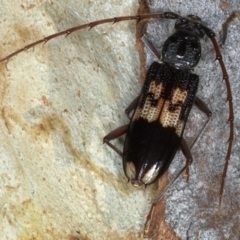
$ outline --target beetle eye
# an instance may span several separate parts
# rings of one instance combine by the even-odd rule
[[[145,184],[151,184],[157,177],[159,173],[160,167],[158,163],[157,163],[151,167],[144,175],[142,179],[142,182]]]

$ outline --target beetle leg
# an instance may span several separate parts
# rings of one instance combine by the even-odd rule
[[[193,160],[193,159],[190,148],[184,138],[183,137],[180,144],[182,152],[184,155],[186,159],[186,164],[183,169],[183,172],[185,168],[186,170],[186,178],[188,183],[189,179],[189,167]],[[181,173],[182,169],[177,176],[176,180],[179,176],[180,176],[182,172]]]
[[[227,37],[228,26],[232,23],[235,19],[240,17],[240,11],[234,11],[227,19],[224,23],[223,25],[222,23],[222,30],[223,34],[222,43],[221,45],[224,45]]]
[[[204,113],[205,113],[208,118],[206,122],[203,126],[199,133],[192,143],[190,145],[190,149],[192,149],[195,144],[198,140],[206,128],[211,118],[212,114],[212,113],[208,107],[200,98],[196,96],[194,102],[198,109]]]
[[[214,55],[215,52],[214,47],[212,47],[204,51],[201,55],[201,59],[204,61],[208,60],[209,59],[215,60],[214,59],[215,56]],[[218,37],[217,42],[219,46],[219,47],[223,48],[222,47],[224,43],[223,44],[224,33],[222,29],[218,34]]]
[[[139,96],[135,98],[125,110],[125,114],[127,115],[130,120],[131,118],[129,115],[132,111],[136,109],[140,96],[139,94]]]
[[[190,148],[187,143],[185,139],[183,137],[180,144],[181,148],[181,149],[183,153],[186,158],[186,162],[185,166],[181,169],[175,177],[168,185],[161,194],[156,200],[154,203],[155,204],[159,202],[163,197],[168,190],[175,182],[182,173],[189,167],[193,160],[193,159]]]
[[[189,169],[190,163],[188,163],[189,159],[192,159],[191,155],[191,151],[190,151],[199,139],[200,138],[202,134],[205,130],[209,122],[212,115],[212,113],[205,103],[200,98],[196,96],[194,102],[198,109],[207,115],[208,118],[206,122],[203,126],[201,130],[200,130],[198,134],[195,138],[190,145],[190,147],[189,148],[185,140],[185,139],[182,138],[181,145],[181,149],[184,155],[187,160],[186,167],[186,174],[187,182],[189,179]]]
[[[220,47],[222,47],[225,43],[227,36],[228,28],[229,26],[235,19],[240,18],[240,11],[234,11],[227,19],[222,25],[222,29],[219,34],[220,35],[220,39],[217,42]],[[206,52],[202,54],[202,58],[204,59],[208,59],[213,53],[214,52],[214,48],[212,48]]]
[[[146,21],[144,22],[143,22],[140,29],[140,33],[141,39],[146,47],[159,59],[157,60],[161,60],[161,54],[157,49],[157,48],[154,43],[150,40],[146,30],[147,28],[147,26],[148,22]]]
[[[141,39],[145,45],[158,59],[159,60],[161,60],[161,54],[157,49],[157,48],[150,39],[149,39],[147,34],[146,33],[142,35]]]
[[[110,142],[110,141],[120,137],[121,136],[125,134],[126,134],[128,126],[128,124],[120,127],[119,127],[116,129],[112,131],[107,135],[103,138],[103,143],[105,143],[116,152],[122,157],[123,155],[122,151],[121,151],[115,146],[111,143]]]
[[[208,118],[206,122],[203,126],[201,130],[200,130],[198,134],[195,138],[190,145],[190,147],[189,151],[190,149],[194,148],[193,147],[200,138],[202,134],[205,130],[209,122],[212,115],[212,113],[205,103],[200,98],[196,96],[194,102],[198,109],[207,115]],[[188,152],[184,153],[184,151],[187,151],[187,147],[189,148],[187,145],[187,144],[184,139],[182,139],[181,146],[183,153],[188,161],[188,156],[190,156],[191,152],[190,153]],[[187,163],[188,167],[186,167],[186,172],[187,182],[189,179],[189,165],[191,165]]]
[[[147,216],[146,219],[144,226],[143,237],[146,238],[150,238],[149,234],[149,230],[151,222],[152,217],[154,212],[154,209],[157,203],[156,200],[151,206],[151,207]],[[159,202],[161,200],[160,198]]]
[[[211,111],[206,104],[205,102],[204,104],[204,101],[200,99],[200,98],[196,96],[195,99],[194,104],[195,102],[195,104],[198,108],[200,110],[207,115],[207,117],[211,118],[210,117],[212,116],[212,112]]]
[[[193,159],[190,148],[184,138],[182,138],[181,141],[180,146],[183,153],[186,158],[186,162],[185,166],[181,169],[171,182],[167,185],[163,191],[159,196],[153,203],[147,216],[146,221],[144,225],[144,237],[148,237],[149,228],[150,226],[152,217],[156,204],[158,204],[164,196],[165,194],[175,182],[178,178],[184,171],[188,169],[193,160]]]

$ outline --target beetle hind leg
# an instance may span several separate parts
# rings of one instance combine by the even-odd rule
[[[184,138],[181,139],[180,147],[186,159],[186,164],[182,168],[177,174],[171,182],[167,185],[163,191],[155,201],[154,201],[148,214],[146,220],[144,227],[144,237],[148,237],[150,225],[151,225],[151,221],[154,211],[155,206],[160,202],[166,193],[171,187],[183,172],[186,171],[187,181],[189,180],[189,168],[193,160],[192,153],[191,155],[191,150],[201,136],[208,124],[212,115],[212,113],[205,103],[198,97],[196,97],[194,102],[197,107],[201,112],[205,113],[208,118],[206,122],[203,126],[198,134],[192,143],[191,143],[189,147],[188,145]]]
[[[181,175],[184,170],[185,170],[185,174],[184,174],[186,177],[187,183],[189,180],[189,169],[191,162],[192,164],[193,159],[190,148],[184,138],[182,138],[180,146],[181,146],[181,149],[186,159],[186,163],[183,169],[179,172],[174,181]]]
[[[181,169],[171,182],[167,185],[163,191],[159,196],[153,203],[147,216],[144,227],[144,236],[145,238],[149,237],[149,229],[151,224],[151,220],[153,215],[155,206],[160,202],[166,193],[171,187],[179,177],[185,170],[189,169],[190,164],[192,163],[193,159],[190,148],[184,138],[182,138],[180,145],[181,149],[183,153],[186,158],[186,162],[185,166]]]
[[[122,157],[123,155],[122,151],[119,150],[116,146],[109,142],[112,140],[116,139],[125,134],[126,134],[128,126],[128,124],[120,127],[119,127],[116,129],[112,131],[103,138],[103,143],[105,143],[117,153]]]

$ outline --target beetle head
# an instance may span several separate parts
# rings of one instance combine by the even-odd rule
[[[206,35],[205,34],[203,30],[201,29],[202,19],[197,16],[193,15],[188,15],[186,18],[182,18],[177,20],[175,24],[175,29],[178,30],[182,30],[190,32],[196,35],[197,37],[202,38]]]

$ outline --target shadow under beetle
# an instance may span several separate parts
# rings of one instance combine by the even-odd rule
[[[196,95],[199,79],[198,75],[193,73],[193,69],[199,62],[201,55],[201,48],[200,39],[206,35],[212,42],[216,55],[216,59],[220,64],[227,91],[227,100],[229,104],[229,117],[230,131],[224,169],[222,175],[219,197],[220,208],[226,174],[231,153],[233,137],[233,121],[234,117],[231,90],[227,72],[213,31],[202,24],[200,18],[193,15],[184,17],[172,12],[165,12],[130,16],[118,17],[100,20],[75,27],[53,34],[28,45],[16,51],[0,60],[0,62],[7,61],[19,53],[23,51],[62,35],[68,35],[81,29],[94,27],[98,25],[111,22],[114,23],[122,21],[133,20],[140,22],[141,20],[157,18],[164,19],[176,19],[175,31],[165,42],[162,49],[162,54],[161,63],[156,62],[152,63],[148,71],[140,94],[129,106],[126,110],[127,115],[134,111],[130,119],[130,123],[124,126],[118,128],[104,137],[103,141],[120,155],[123,159],[123,166],[125,174],[132,184],[137,187],[150,184],[163,175],[168,168],[180,146],[187,160],[186,165],[180,171],[175,179],[186,169],[188,173],[188,168],[192,161],[192,157],[190,149],[185,141],[182,137],[189,113],[194,103],[202,111],[210,118],[211,112],[208,108]],[[110,141],[123,135],[126,134],[123,152],[116,148]],[[147,233],[148,221],[153,210],[153,206],[151,207],[145,227],[145,236]],[[224,38],[224,42],[226,38],[226,29],[225,27]]]

